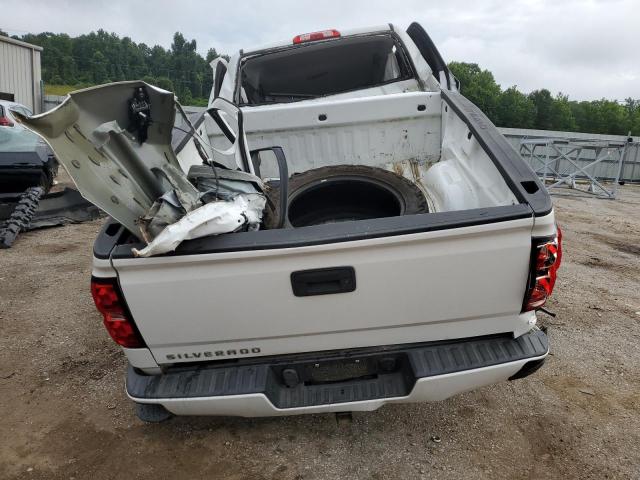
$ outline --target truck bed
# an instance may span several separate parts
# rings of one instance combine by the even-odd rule
[[[461,338],[500,333],[518,336],[529,330],[534,322],[534,312],[520,313],[530,267],[531,239],[537,217],[546,217],[552,207],[534,175],[493,127],[472,104],[456,94],[442,92],[447,104],[449,132],[463,133],[471,152],[480,148],[493,168],[504,173],[504,179],[519,202],[511,204],[287,229],[237,233],[185,241],[174,253],[152,258],[134,258],[131,252],[136,240],[114,227],[105,228],[96,243],[94,256],[107,260],[114,269],[132,315],[154,359],[161,365],[226,358],[287,354],[310,351]],[[291,274],[329,268],[354,270],[353,290],[327,295],[295,296]],[[340,282],[339,274],[323,282]]]

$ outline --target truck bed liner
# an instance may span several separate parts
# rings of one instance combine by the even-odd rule
[[[523,160],[518,153],[481,110],[460,93],[442,90],[441,94],[443,99],[457,114],[460,119],[465,122],[470,131],[476,138],[502,175],[519,202],[528,204],[536,217],[544,216],[550,213],[553,207],[551,198],[533,170]]]

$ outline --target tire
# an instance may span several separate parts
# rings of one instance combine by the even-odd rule
[[[10,216],[3,222],[0,231],[0,249],[8,248],[12,245],[19,233],[27,228],[38,207],[40,199],[44,192],[41,187],[30,187],[21,196]]]
[[[288,216],[284,227],[293,228],[330,223],[424,213],[428,212],[427,202],[421,190],[412,182],[393,172],[375,167],[351,165],[340,165],[323,167],[292,175],[289,180],[288,203]],[[279,200],[279,188],[270,188],[267,193],[268,199],[264,222],[265,228],[275,228],[278,223],[280,209]]]

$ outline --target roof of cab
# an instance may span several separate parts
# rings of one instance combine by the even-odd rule
[[[299,32],[294,34],[288,39],[261,45],[242,50],[242,56],[249,54],[280,47],[293,46],[293,38],[297,35],[311,32]],[[392,30],[392,26],[389,24],[382,25],[347,29],[337,29],[340,33],[340,38],[348,36],[379,32]],[[329,30],[327,29],[322,29],[317,31]]]

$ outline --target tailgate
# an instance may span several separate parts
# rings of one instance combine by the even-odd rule
[[[158,363],[172,363],[398,344],[460,338],[506,332],[521,334],[530,329],[533,314],[520,314],[529,268],[533,219],[529,217],[510,221],[428,232],[302,247],[146,258],[113,258],[125,298],[137,326]]]

